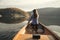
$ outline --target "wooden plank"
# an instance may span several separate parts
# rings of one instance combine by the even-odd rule
[[[32,34],[20,34],[20,36],[19,34],[17,38],[16,36],[13,40],[35,40],[33,39],[32,38]],[[38,40],[50,40],[48,36],[46,35],[39,35],[42,37]]]

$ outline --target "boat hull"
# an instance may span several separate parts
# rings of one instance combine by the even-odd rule
[[[26,29],[27,25],[25,25],[15,36],[13,39],[14,40],[34,40],[32,37],[34,33],[33,32],[31,33],[26,31]],[[39,24],[43,27],[44,27],[45,32],[42,34],[40,34],[41,38],[38,40],[60,40],[60,38],[54,33],[43,25],[41,24]],[[37,33],[36,32],[36,34],[37,34]]]

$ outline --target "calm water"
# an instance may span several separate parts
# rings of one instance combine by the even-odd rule
[[[0,40],[12,40],[12,39],[19,30],[26,24],[27,24],[27,21],[24,22],[16,24],[6,24],[0,23]],[[57,34],[58,35],[60,36],[60,26],[56,25],[48,25],[50,26],[45,26],[47,27]]]
[[[50,29],[60,37],[60,26],[56,25],[48,25],[50,26],[45,26],[48,27]]]
[[[21,23],[15,24],[6,24],[0,23],[0,40],[12,40],[12,39],[19,30],[27,23],[26,21]]]

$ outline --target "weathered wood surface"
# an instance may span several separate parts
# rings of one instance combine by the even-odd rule
[[[12,40],[34,40],[36,39],[32,39],[32,34],[21,34],[19,35]],[[39,35],[42,37],[38,40],[50,40],[48,36],[49,35]],[[55,40],[53,38],[50,39]]]
[[[33,31],[32,34],[29,34],[28,32],[27,33],[25,29],[26,28],[26,25],[15,35],[15,37],[13,38],[13,40],[33,40],[32,38],[32,35],[33,35]],[[40,40],[59,40],[59,38],[58,38],[59,37],[54,34],[52,31],[49,30],[48,28],[44,27],[45,31],[43,34],[40,34],[41,37]],[[35,39],[34,40],[35,40]]]

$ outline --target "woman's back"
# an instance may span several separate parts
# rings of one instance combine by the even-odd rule
[[[33,14],[31,17],[31,23],[34,24],[38,24],[38,17],[35,18]]]

